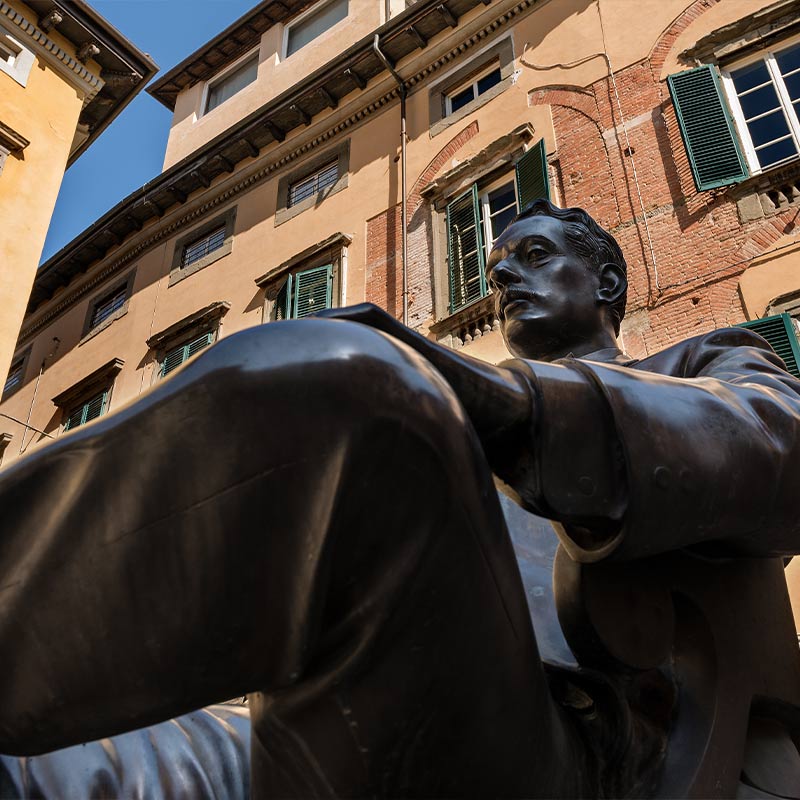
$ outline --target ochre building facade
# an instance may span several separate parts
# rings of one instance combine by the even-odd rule
[[[84,2],[64,2],[3,0],[0,4],[0,218],[3,222],[0,239],[0,369],[5,375],[9,369],[65,168],[81,155],[156,72],[156,65]]]
[[[47,439],[130,402],[213,341],[249,326],[367,299],[438,341],[494,363],[507,357],[482,270],[491,240],[517,210],[538,195],[585,208],[618,238],[629,263],[630,294],[619,344],[640,358],[684,338],[723,326],[755,322],[797,370],[796,316],[800,315],[800,116],[800,8],[787,0],[567,0],[325,1],[317,3],[266,0],[156,81],[148,91],[174,113],[162,174],[125,199],[44,265],[37,276],[13,360],[22,371],[0,405],[6,464]]]

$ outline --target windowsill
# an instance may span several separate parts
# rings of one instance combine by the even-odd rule
[[[344,173],[335,183],[323,190],[302,200],[301,202],[289,207],[277,209],[275,215],[275,227],[276,227],[292,219],[301,213],[317,205],[323,201],[328,197],[346,188],[348,184],[348,174]]]
[[[185,267],[179,267],[171,271],[169,276],[168,287],[171,287],[187,278],[204,269],[232,252],[232,238],[230,238],[219,248]]]
[[[114,322],[127,314],[129,309],[129,299],[123,306],[85,334],[79,341],[77,346],[79,347],[93,338],[101,332],[107,329]]]
[[[475,339],[491,331],[499,329],[499,320],[495,313],[493,293],[490,293],[431,325],[430,331],[436,338],[437,342],[455,349],[459,349]]]
[[[728,195],[737,202],[740,220],[746,222],[778,214],[788,208],[800,205],[800,156],[788,163],[754,175],[727,189]]]
[[[511,86],[513,79],[513,75],[508,75],[497,84],[487,91],[477,97],[454,113],[444,117],[431,125],[429,132],[430,138],[433,138],[447,128],[463,119],[467,116],[485,105],[502,93]]]

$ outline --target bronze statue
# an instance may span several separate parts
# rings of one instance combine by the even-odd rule
[[[672,735],[702,726],[703,659],[683,652],[709,646],[695,627],[715,614],[692,581],[723,586],[739,563],[741,592],[773,578],[781,555],[800,552],[800,387],[762,338],[745,329],[715,330],[637,362],[617,350],[616,337],[626,304],[626,265],[619,247],[585,212],[536,201],[496,241],[486,268],[508,345],[517,358],[495,367],[438,346],[369,304],[325,312],[325,318],[269,324],[228,336],[142,398],[32,454],[0,475],[0,753],[40,753],[165,720],[231,696],[249,693],[252,712],[252,790],[254,797],[541,797],[664,796],[674,759],[702,760],[685,787],[731,787],[731,775],[703,777],[732,767],[708,761],[731,731],[708,733],[706,751]],[[528,511],[555,522],[564,550],[557,558],[559,612],[579,668],[555,670],[542,664],[514,551],[493,480],[493,472]],[[752,703],[777,725],[782,743],[798,733],[797,647],[771,651],[787,673],[748,684],[743,726]],[[783,637],[787,615],[782,605],[767,626]],[[738,782],[742,749],[730,760]],[[744,667],[731,686],[745,686]]]

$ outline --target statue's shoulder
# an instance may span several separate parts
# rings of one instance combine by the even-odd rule
[[[782,368],[768,342],[752,330],[738,327],[725,327],[708,332],[683,340],[637,362],[634,368],[675,377],[697,377],[718,369],[742,371],[769,371]]]

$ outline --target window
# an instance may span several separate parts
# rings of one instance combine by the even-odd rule
[[[512,85],[514,74],[513,44],[510,37],[506,37],[472,58],[467,63],[451,72],[433,84],[429,91],[430,136],[434,136],[490,101]]]
[[[20,358],[12,363],[8,376],[5,382],[2,394],[4,398],[18,389],[22,383],[24,375],[25,358]]]
[[[348,16],[348,0],[332,0],[298,19],[298,21],[290,25],[287,30],[285,48],[285,56],[289,57],[308,44]]]
[[[800,345],[794,321],[787,312],[740,324],[742,327],[749,328],[766,339],[785,364],[788,372],[796,377],[800,378]]]
[[[89,303],[83,329],[81,343],[87,340],[106,328],[112,323],[127,313],[129,301],[132,293],[135,273],[133,269],[122,282],[118,282],[111,288],[100,294]]]
[[[465,86],[459,87],[445,95],[445,115],[450,115],[458,111],[501,82],[502,77],[499,63],[494,63],[477,75]]]
[[[305,317],[322,310],[336,306],[344,302],[341,276],[346,269],[347,249],[353,240],[349,235],[339,232],[313,245],[284,262],[272,267],[262,276],[256,279],[256,285],[265,289],[264,320],[281,320]]]
[[[216,301],[183,318],[151,336],[146,343],[152,352],[156,368],[152,374],[153,380],[165,377],[195,355],[218,339],[223,317],[231,307],[228,301]]]
[[[297,319],[302,318],[332,306],[333,263],[298,271],[293,274],[289,274],[281,287],[275,300],[274,315],[274,320]]]
[[[175,241],[169,280],[169,287],[218,261],[232,252],[234,235],[234,230],[237,210],[235,206],[223,213],[203,223]]]
[[[707,65],[669,76],[668,84],[697,189],[702,191],[732,184],[800,158],[800,42],[769,49],[728,64],[723,68]]]
[[[0,33],[0,61],[4,62],[9,67],[13,67],[16,61],[22,53],[23,48],[18,42],[9,35],[4,33]]]
[[[4,384],[1,397],[5,399],[17,391],[22,387],[27,369],[28,360],[31,352],[31,348],[29,345],[24,351],[13,358],[10,369]]]
[[[176,369],[193,356],[212,343],[214,336],[213,332],[209,331],[203,333],[187,342],[171,349],[167,351],[161,363],[159,376],[164,377]]]
[[[296,170],[281,177],[278,184],[278,196],[275,217],[275,226],[280,225],[306,210],[315,206],[323,200],[347,187],[349,178],[349,166],[350,144],[349,138],[332,150],[328,150],[309,160]]]
[[[77,383],[53,398],[54,405],[62,410],[63,432],[68,431],[85,424],[108,412],[114,380],[124,365],[124,360],[113,358]]]
[[[450,314],[487,295],[488,289],[485,274],[486,259],[493,243],[520,209],[524,209],[536,198],[550,196],[544,140],[540,141],[520,158],[516,166],[515,175],[490,184],[484,188],[476,184],[447,205],[446,212],[450,298]]]
[[[209,82],[206,99],[204,113],[208,113],[226,101],[256,80],[258,68],[258,51],[246,58],[246,60],[214,81]]]
[[[224,224],[183,247],[181,259],[181,268],[187,267],[222,247],[224,243],[226,230]]]
[[[756,173],[796,158],[800,153],[800,122],[797,117],[800,106],[800,43],[761,55],[755,60],[740,66],[733,66],[722,72],[751,172]]]
[[[338,160],[333,160],[308,176],[289,185],[288,207],[291,207],[335,184],[339,177],[338,168],[339,170]]]
[[[24,46],[4,28],[0,27],[0,71],[5,73],[22,86],[26,86],[29,75],[35,59],[34,54]]]
[[[99,393],[83,403],[73,408],[69,413],[64,424],[64,430],[65,432],[73,429],[102,416],[106,410],[107,401],[109,392],[106,390]]]

